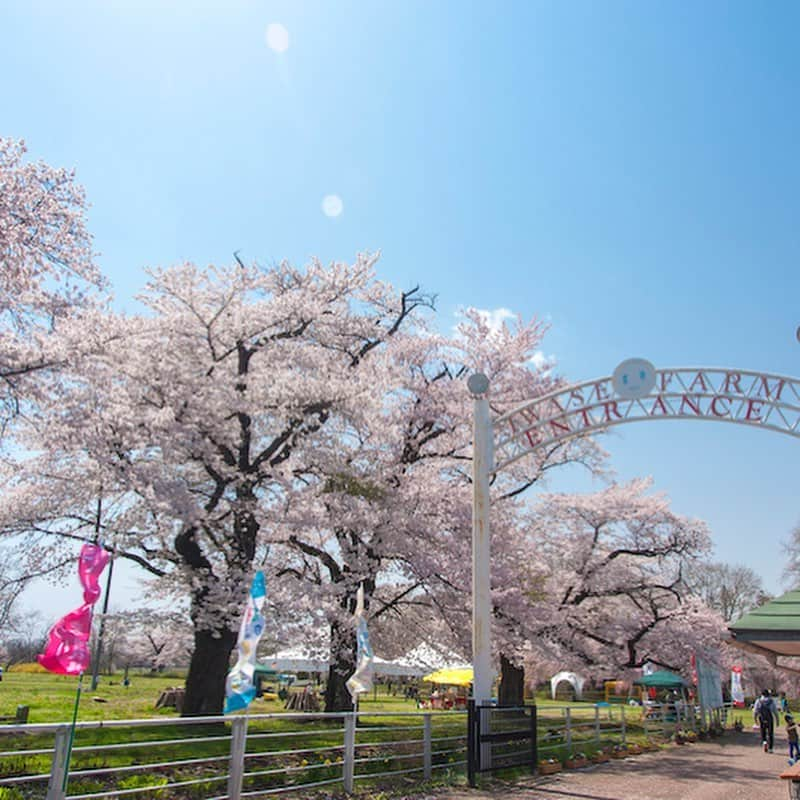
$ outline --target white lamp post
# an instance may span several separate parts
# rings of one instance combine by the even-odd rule
[[[489,389],[489,379],[484,375],[476,372],[468,380],[468,388],[473,397],[473,507],[472,552],[473,577],[472,581],[473,621],[472,639],[473,681],[473,695],[476,705],[490,702],[493,677],[491,663],[490,531],[489,514],[490,509],[489,486],[489,476],[493,466],[493,451],[492,432],[489,405],[486,395]]]

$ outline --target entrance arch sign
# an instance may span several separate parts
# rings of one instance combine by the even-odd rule
[[[651,389],[631,397],[625,391],[625,387],[611,376],[563,388],[531,400],[492,421],[495,456],[494,473],[540,447],[551,445],[627,422],[664,419],[707,420],[739,424],[771,430],[800,438],[800,380],[778,375],[744,370],[681,367],[653,370]]]
[[[490,381],[482,374],[471,375],[467,385],[473,398],[473,513],[472,536],[473,580],[473,696],[477,704],[490,702],[493,677],[491,666],[491,636],[489,492],[490,477],[538,449],[630,422],[666,419],[697,420],[725,422],[778,432],[800,438],[800,379],[756,371],[707,367],[682,367],[657,369],[645,359],[630,359],[620,364],[611,376],[564,387],[532,399],[492,420],[489,404]]]

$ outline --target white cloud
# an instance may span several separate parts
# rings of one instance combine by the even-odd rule
[[[553,369],[556,363],[556,359],[555,356],[549,356],[540,351],[536,351],[530,359],[530,362],[537,371],[548,372]]]
[[[492,310],[474,309],[477,312],[481,319],[488,327],[492,333],[496,333],[500,331],[505,321],[511,319],[516,319],[516,314],[509,309],[501,307]]]
[[[275,53],[283,53],[287,51],[289,47],[289,33],[283,24],[277,23],[271,23],[267,26],[265,36],[267,44]]]

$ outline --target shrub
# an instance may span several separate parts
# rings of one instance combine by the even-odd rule
[[[45,673],[48,671],[37,662],[22,662],[9,666],[6,672],[11,672],[28,674]]]
[[[27,760],[25,756],[15,756],[6,758],[0,760],[0,777],[11,777],[25,774],[30,768]],[[0,800],[5,800],[1,794]]]
[[[24,800],[24,796],[21,791],[21,790],[15,787],[0,787],[0,800]]]
[[[135,774],[118,780],[118,789],[151,789],[151,791],[139,793],[135,796],[144,800],[153,800],[164,796],[165,791],[162,787],[168,783],[167,776],[161,776],[142,774]]]
[[[205,781],[204,782],[187,786],[181,787],[182,795],[187,800],[204,800],[214,794],[216,789],[221,785],[217,782]]]
[[[107,784],[102,781],[96,780],[85,779],[81,780],[69,781],[69,789],[72,794],[94,794],[103,792],[107,790]]]

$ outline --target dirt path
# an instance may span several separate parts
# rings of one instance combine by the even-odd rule
[[[778,776],[788,765],[788,748],[783,731],[776,732],[775,753],[766,754],[761,750],[755,734],[747,731],[741,734],[727,734],[723,739],[668,748],[658,753],[640,755],[598,766],[510,784],[494,782],[488,790],[447,790],[427,796],[433,800],[494,800],[510,798],[522,800],[739,800],[787,800],[789,787]]]

